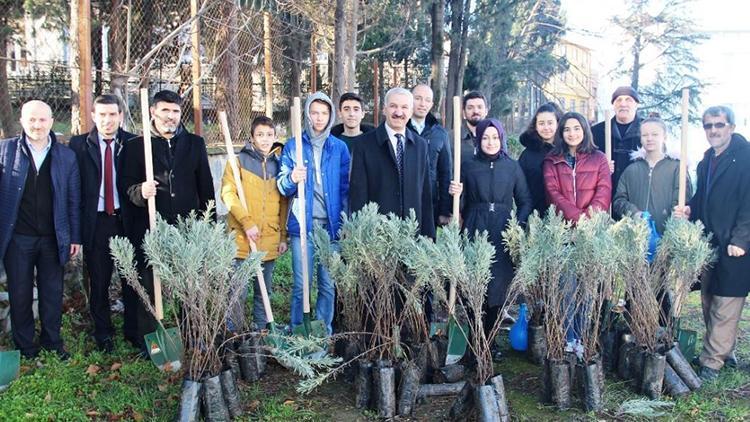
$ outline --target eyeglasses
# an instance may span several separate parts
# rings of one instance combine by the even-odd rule
[[[722,129],[728,125],[728,124],[723,122],[719,122],[717,123],[704,123],[703,126],[704,130],[709,130],[713,128],[720,129]]]

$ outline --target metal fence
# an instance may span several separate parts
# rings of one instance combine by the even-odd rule
[[[211,145],[221,142],[216,116],[219,110],[226,111],[236,142],[248,138],[251,120],[270,109],[265,98],[271,98],[271,108],[283,135],[286,129],[288,97],[309,88],[309,38],[314,26],[300,17],[303,11],[286,7],[284,2],[221,0],[117,0],[110,2],[92,2],[91,17],[92,94],[96,95],[109,92],[117,94],[127,106],[125,125],[131,131],[141,131],[139,89],[146,86],[151,96],[160,89],[174,90],[183,97],[183,121],[189,130],[201,133]],[[66,28],[54,28],[39,36],[62,39],[50,49],[59,50],[56,56],[43,57],[32,48],[40,40],[26,37],[8,47],[6,55],[0,48],[0,65],[6,64],[10,110],[0,109],[0,116],[17,122],[21,103],[31,99],[42,99],[53,107],[56,123],[53,129],[64,137],[77,132],[77,122],[71,120],[76,103],[76,79],[71,77],[79,68],[75,42],[66,37]],[[273,95],[267,96],[266,79],[270,79]],[[271,60],[271,68],[263,68],[266,54]],[[200,90],[200,102],[193,98],[195,90]],[[264,32],[264,11],[269,24]],[[268,41],[264,52],[264,34]]]

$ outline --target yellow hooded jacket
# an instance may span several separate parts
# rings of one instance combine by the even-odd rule
[[[288,200],[278,190],[276,184],[276,178],[279,168],[278,158],[282,146],[274,145],[267,157],[248,143],[237,156],[245,198],[249,210],[245,210],[240,202],[231,166],[227,165],[222,179],[221,198],[229,210],[228,219],[229,229],[235,231],[237,247],[237,259],[245,259],[249,254],[249,243],[244,230],[257,226],[260,231],[260,240],[257,245],[259,251],[267,252],[263,261],[269,261],[278,258],[278,247],[281,241],[286,242],[286,224],[288,205]]]

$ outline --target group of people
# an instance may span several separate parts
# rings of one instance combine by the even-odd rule
[[[679,159],[665,152],[669,129],[659,117],[640,118],[637,113],[640,98],[632,87],[620,87],[611,95],[615,113],[611,123],[611,161],[605,154],[605,121],[590,127],[586,117],[573,111],[565,113],[553,102],[540,106],[519,141],[526,148],[517,161],[509,156],[507,134],[501,122],[488,117],[489,105],[481,92],[469,92],[462,98],[461,181],[453,181],[452,137],[432,113],[433,93],[429,86],[421,83],[410,90],[392,87],[384,97],[384,122],[375,127],[363,124],[364,102],[355,92],[342,95],[337,105],[320,91],[307,96],[303,111],[302,162],[297,160],[296,141],[278,142],[274,120],[260,116],[251,123],[251,133],[237,157],[243,190],[238,189],[230,165],[223,174],[220,196],[228,209],[227,225],[235,234],[238,262],[248,257],[252,244],[265,253],[262,269],[267,291],[272,291],[274,260],[291,248],[293,273],[290,325],[302,325],[302,258],[307,256],[310,284],[315,272],[318,285],[315,315],[331,334],[335,328],[335,282],[321,264],[314,268],[312,241],[303,246],[300,235],[320,225],[336,241],[344,214],[352,214],[374,201],[382,212],[404,217],[415,214],[421,235],[435,238],[436,228],[457,218],[470,236],[485,230],[496,251],[486,303],[485,326],[489,329],[497,320],[515,269],[503,246],[502,233],[514,208],[521,223],[533,212],[545,213],[551,204],[571,223],[594,210],[612,210],[613,217],[651,215],[659,232],[670,215],[702,221],[718,250],[718,260],[701,280],[706,335],[700,360],[702,377],[715,377],[723,365],[733,364],[737,326],[750,284],[745,275],[750,268],[750,176],[741,167],[750,160],[750,144],[734,130],[734,112],[722,106],[708,108],[701,119],[711,147],[697,167],[697,189],[686,207],[678,207]],[[111,352],[114,334],[107,295],[114,268],[108,245],[110,237],[124,234],[135,245],[137,266],[143,286],[152,294],[153,280],[140,245],[148,226],[147,200],[155,196],[157,212],[170,224],[194,210],[205,210],[215,194],[204,140],[181,125],[181,96],[169,90],[155,93],[150,106],[154,181],[146,182],[143,138],[122,130],[123,107],[115,95],[96,97],[92,117],[96,127],[89,133],[71,138],[69,148],[56,141],[50,107],[38,100],[22,105],[22,135],[0,142],[0,251],[8,276],[14,342],[24,356],[34,357],[41,347],[67,357],[60,334],[63,265],[82,248],[90,283],[90,308],[97,347]],[[124,337],[145,354],[143,335],[156,327],[132,289],[123,281]],[[42,329],[38,344],[34,340],[34,322],[31,309],[35,269]],[[253,322],[260,327],[267,325],[257,279],[253,303]],[[228,318],[228,330],[245,317],[240,309]],[[460,216],[451,215],[453,196],[461,196]],[[304,199],[298,196],[299,183],[304,183]]]

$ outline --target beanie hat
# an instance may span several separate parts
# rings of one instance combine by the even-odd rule
[[[612,95],[611,102],[614,103],[615,99],[620,96],[626,95],[632,97],[637,103],[641,102],[636,90],[629,86],[620,86],[614,91]]]

